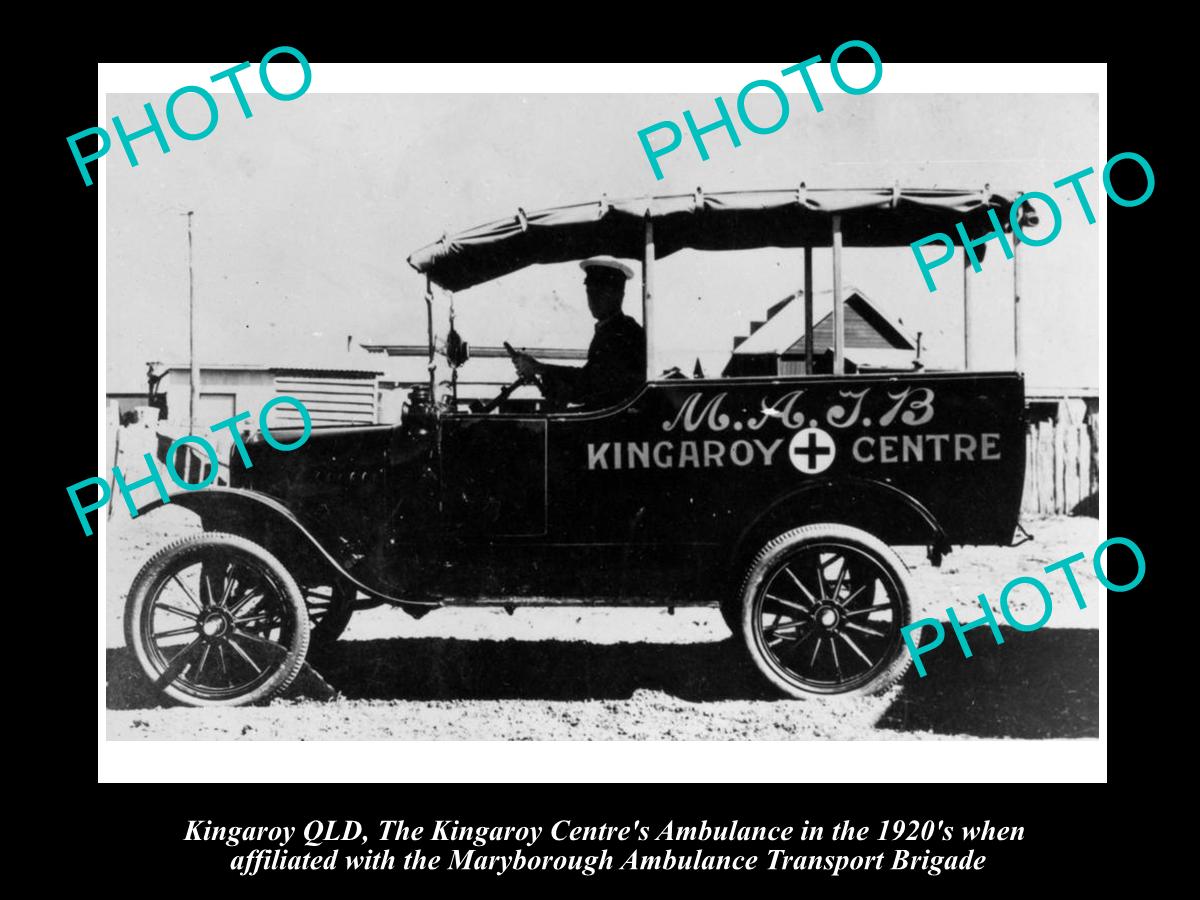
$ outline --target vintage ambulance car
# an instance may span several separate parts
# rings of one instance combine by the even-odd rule
[[[845,374],[840,248],[904,246],[932,232],[987,231],[989,208],[1007,223],[1015,194],[943,190],[820,190],[799,189],[604,201],[516,215],[437,241],[411,255],[409,264],[427,279],[430,382],[414,389],[401,422],[366,427],[315,429],[303,447],[285,455],[250,440],[251,469],[231,458],[231,486],[177,495],[173,501],[198,513],[206,531],[161,549],[141,570],[128,596],[127,641],[147,677],[172,700],[200,706],[261,702],[292,683],[312,643],[333,641],[356,609],[390,603],[417,615],[450,604],[716,605],[764,679],[788,697],[882,691],[901,677],[911,662],[899,630],[913,619],[909,578],[892,545],[924,545],[935,565],[953,544],[1008,544],[1017,523],[1024,471],[1023,382],[1018,373],[904,371]],[[519,378],[490,403],[464,402],[439,387],[438,366],[469,371],[469,354],[453,327],[441,350],[434,340],[434,288],[459,292],[459,304],[470,302],[469,288],[533,265],[571,261],[599,254],[642,260],[642,317],[650,359],[642,388],[606,409],[553,408],[509,400]],[[653,348],[660,325],[654,303],[654,261],[684,248],[714,250],[794,246],[805,253],[806,297],[811,298],[811,248],[831,247],[834,266],[832,374],[698,378],[663,372]]]

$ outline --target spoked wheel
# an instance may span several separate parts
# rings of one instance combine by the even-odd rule
[[[319,648],[324,648],[336,642],[347,626],[354,611],[354,602],[357,592],[353,587],[340,582],[328,585],[304,586],[302,590],[311,626],[310,647],[314,652]]]
[[[125,613],[126,640],[148,679],[165,695],[184,704],[199,706],[237,706],[263,701],[289,686],[303,665],[309,642],[309,622],[304,602],[294,579],[271,553],[253,542],[235,535],[208,532],[179,540],[160,551],[141,569],[130,590]]]
[[[741,589],[741,635],[757,667],[772,683],[793,697],[851,692],[878,693],[902,677],[911,661],[899,629],[911,623],[910,593],[903,563],[887,545],[860,529],[834,524],[804,526],[779,536],[762,549],[751,566]]]

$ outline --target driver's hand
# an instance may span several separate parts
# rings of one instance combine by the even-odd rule
[[[513,363],[516,370],[519,375],[524,378],[530,378],[538,374],[542,368],[542,364],[527,353],[517,352],[512,358]]]

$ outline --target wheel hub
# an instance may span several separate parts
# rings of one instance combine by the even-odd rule
[[[840,621],[841,616],[837,608],[834,605],[824,604],[817,609],[814,616],[815,622],[824,629],[831,631],[836,629]]]
[[[231,628],[231,620],[226,612],[222,611],[214,611],[205,615],[201,621],[201,629],[204,635],[209,638],[217,638],[222,636]]]

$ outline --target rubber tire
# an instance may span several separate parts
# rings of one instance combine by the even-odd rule
[[[145,675],[153,685],[160,674],[152,663],[142,642],[139,621],[145,610],[150,588],[161,574],[184,552],[197,548],[235,547],[268,567],[285,590],[284,602],[289,603],[296,618],[292,644],[286,657],[268,679],[246,694],[231,698],[202,698],[193,696],[169,684],[160,690],[164,696],[182,705],[202,707],[234,707],[264,702],[285,689],[293,682],[305,662],[311,630],[303,597],[294,579],[278,559],[263,547],[241,536],[218,532],[205,532],[175,541],[160,550],[140,569],[131,587],[126,602],[124,625],[126,643]]]
[[[896,581],[901,609],[901,628],[912,623],[911,589],[906,566],[893,549],[870,533],[854,527],[833,523],[820,523],[803,526],[783,533],[766,544],[755,557],[744,577],[739,595],[740,617],[738,633],[754,664],[767,681],[787,696],[798,699],[805,699],[816,696],[837,696],[847,694],[880,694],[904,676],[913,661],[902,640],[898,642],[893,659],[873,678],[859,687],[840,691],[820,691],[799,686],[784,679],[763,656],[755,636],[753,625],[753,600],[766,575],[780,558],[810,542],[828,540],[835,540],[853,545],[874,555],[879,563],[890,570],[889,574]],[[919,634],[913,637],[919,641]]]

